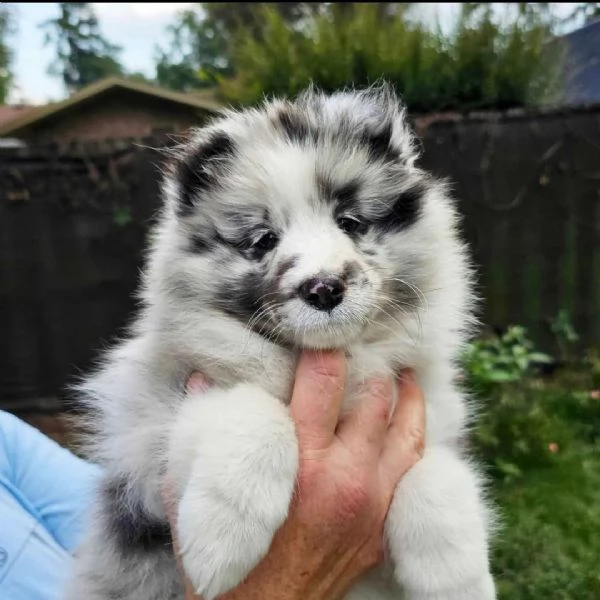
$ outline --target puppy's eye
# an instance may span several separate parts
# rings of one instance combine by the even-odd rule
[[[359,235],[367,231],[368,225],[357,218],[352,216],[346,216],[338,218],[337,222],[338,225],[342,231],[349,235]]]
[[[273,232],[269,231],[265,232],[252,243],[252,248],[261,252],[268,252],[274,249],[278,242],[279,241],[277,237]]]

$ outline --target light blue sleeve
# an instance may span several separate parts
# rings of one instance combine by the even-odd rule
[[[0,474],[8,479],[47,530],[66,551],[72,552],[79,543],[94,491],[101,475],[101,469],[96,465],[81,459],[40,432],[36,429],[7,412],[0,411]]]

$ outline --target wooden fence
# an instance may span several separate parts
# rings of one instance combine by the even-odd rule
[[[501,327],[511,324],[525,324],[539,344],[548,347],[551,341],[550,323],[562,309],[567,311],[581,337],[580,348],[600,344],[600,105],[574,110],[528,113],[522,111],[435,123],[428,128],[424,137],[423,165],[452,182],[464,220],[464,229],[480,273],[480,288],[484,301],[483,322]]]
[[[159,153],[127,141],[60,148],[0,149],[0,407],[11,409],[57,410],[66,396],[66,384],[86,370],[102,348],[122,332],[135,308],[134,292],[137,286],[146,237],[159,204],[158,189]],[[549,323],[561,308],[568,310],[585,346],[600,344],[600,106],[572,110],[530,113],[520,112],[433,121],[423,133],[423,166],[451,180],[464,220],[464,231],[480,269],[480,289],[484,299],[483,321],[500,328],[512,323],[525,324],[540,345],[550,344]]]

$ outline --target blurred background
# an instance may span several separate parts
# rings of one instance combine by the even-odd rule
[[[469,440],[490,479],[490,493],[500,508],[501,530],[494,544],[493,564],[502,600],[597,600],[600,596],[600,104],[600,3],[128,3],[1,3],[0,16],[0,407],[25,419],[62,444],[70,445],[72,432],[64,416],[71,412],[69,386],[124,330],[136,308],[134,295],[153,219],[160,204],[158,185],[161,156],[154,148],[165,146],[227,105],[249,106],[270,95],[292,96],[312,81],[327,91],[389,80],[403,97],[422,146],[421,165],[450,180],[463,217],[463,230],[478,268],[482,331],[463,356],[464,383],[478,398],[482,411]]]

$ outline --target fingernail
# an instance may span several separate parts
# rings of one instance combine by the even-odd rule
[[[313,366],[318,365],[322,360],[321,358],[322,354],[317,351],[308,350],[303,352],[301,358],[304,362],[309,368],[313,368]]]
[[[311,351],[305,352],[304,357],[306,367],[319,375],[327,374],[325,375],[337,376],[340,366],[340,359],[343,360],[343,355],[336,351],[328,350],[321,350],[317,351]]]
[[[203,393],[207,391],[210,387],[210,383],[204,376],[199,373],[193,373],[190,377],[187,384],[187,389],[188,393]]]
[[[329,362],[336,354],[336,352],[331,350],[311,350],[309,351],[305,351],[304,356],[308,363],[311,367],[316,366],[320,366]]]

